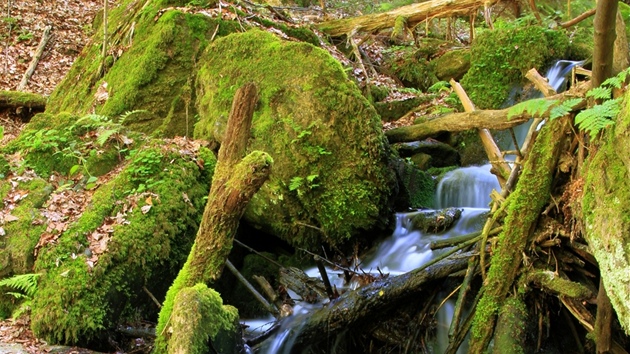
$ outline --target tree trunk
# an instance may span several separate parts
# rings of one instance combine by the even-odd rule
[[[497,317],[514,282],[519,272],[528,238],[536,223],[541,210],[548,201],[555,168],[560,154],[565,147],[567,132],[571,130],[569,119],[565,117],[556,119],[546,124],[543,128],[524,167],[520,181],[514,192],[504,203],[509,203],[506,209],[507,213],[502,233],[498,236],[498,243],[491,259],[491,264],[486,280],[482,289],[483,293],[475,313],[469,350],[472,353],[483,353],[492,337]]]
[[[371,32],[394,27],[396,20],[400,18],[404,19],[407,27],[412,27],[419,23],[428,19],[453,16],[454,15],[465,15],[484,5],[491,6],[499,0],[460,0],[456,1],[450,0],[432,0],[401,7],[388,12],[366,15],[353,18],[334,20],[322,23],[317,27],[322,31],[331,36],[340,36],[362,31]]]
[[[169,323],[175,297],[180,290],[201,283],[212,283],[219,278],[231,249],[240,219],[248,202],[268,178],[273,160],[265,152],[255,151],[244,157],[250,134],[252,116],[257,100],[257,91],[254,84],[248,84],[237,90],[228,120],[225,138],[220,148],[208,200],[196,239],[187,261],[169,290],[163,307],[160,313],[157,331],[156,353],[165,353],[170,336]]]
[[[592,87],[597,87],[605,80],[611,76],[613,59],[613,49],[615,38],[615,27],[618,5],[618,0],[601,0],[597,2],[596,13],[594,21],[594,41],[593,64]]]

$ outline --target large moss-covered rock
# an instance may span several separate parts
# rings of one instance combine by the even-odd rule
[[[251,142],[248,149],[266,151],[274,158],[274,166],[270,177],[250,203],[244,217],[251,223],[283,238],[296,245],[316,245],[323,239],[329,243],[336,244],[359,232],[382,224],[389,216],[388,201],[395,181],[394,175],[387,167],[387,143],[382,133],[378,115],[353,82],[347,78],[341,66],[326,52],[309,44],[283,41],[266,32],[253,30],[242,34],[235,34],[216,40],[199,60],[200,70],[198,74],[197,103],[200,119],[195,129],[195,137],[221,142],[235,91],[246,82],[255,82],[259,88],[260,101],[254,116]]]
[[[35,271],[43,274],[32,305],[31,326],[37,336],[52,342],[88,344],[102,342],[104,330],[113,328],[124,319],[139,314],[147,318],[156,317],[156,309],[143,291],[144,286],[157,297],[162,298],[187,256],[196,234],[208,192],[215,159],[209,149],[201,148],[196,152],[175,142],[153,141],[133,153],[122,171],[111,180],[96,189],[86,210],[58,236],[57,240],[40,249],[35,265]]]
[[[66,111],[81,115],[93,112],[115,118],[129,111],[144,110],[127,118],[125,124],[138,131],[165,136],[186,135],[191,136],[196,115],[193,90],[196,59],[207,44],[212,36],[222,36],[241,29],[237,21],[225,21],[200,14],[194,14],[176,10],[158,12],[161,8],[175,2],[161,1],[142,2],[126,0],[112,10],[108,20],[111,45],[114,53],[109,59],[103,77],[99,72],[102,31],[97,31],[92,41],[83,51],[65,78],[51,95],[46,112],[55,113]]]
[[[540,70],[553,59],[563,58],[568,47],[569,41],[567,34],[561,30],[548,30],[539,26],[525,26],[508,24],[503,22],[497,22],[495,30],[482,31],[475,39],[471,47],[471,66],[461,82],[474,104],[479,108],[486,109],[499,107],[506,101],[513,86],[524,80],[524,76],[527,71],[533,68]]]

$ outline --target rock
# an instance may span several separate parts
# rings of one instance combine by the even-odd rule
[[[235,34],[216,40],[198,60],[200,68],[197,87],[197,107],[201,118],[195,129],[195,137],[220,143],[235,91],[245,83],[253,81],[258,85],[260,94],[259,106],[254,114],[252,136],[248,151],[259,150],[268,152],[275,161],[270,178],[251,201],[245,214],[245,219],[254,226],[284,239],[295,245],[316,245],[321,241],[337,244],[362,231],[387,224],[390,214],[389,201],[396,184],[394,173],[387,168],[388,144],[382,132],[379,116],[354,83],[349,81],[340,64],[326,52],[309,44],[283,41],[266,32],[252,30],[245,33]]]

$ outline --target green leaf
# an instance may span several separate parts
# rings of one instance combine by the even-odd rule
[[[599,87],[591,89],[586,93],[586,97],[597,99],[606,100],[610,99],[612,94],[612,91],[610,87],[599,86]]]
[[[540,117],[552,107],[560,101],[556,100],[548,100],[544,98],[538,98],[524,101],[511,107],[508,111],[508,120],[516,116],[519,116],[525,113],[527,113],[534,117]]]
[[[80,165],[73,165],[70,169],[68,175],[71,176],[75,174],[78,170],[80,167]]]

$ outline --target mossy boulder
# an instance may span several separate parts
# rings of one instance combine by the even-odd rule
[[[255,226],[280,237],[295,245],[316,245],[323,241],[336,245],[361,231],[384,225],[390,216],[389,199],[395,186],[395,176],[387,167],[387,142],[382,132],[380,120],[376,112],[353,82],[348,79],[341,65],[326,52],[309,44],[283,41],[268,33],[257,30],[252,30],[245,33],[232,35],[216,40],[199,59],[200,69],[197,82],[197,104],[200,120],[195,129],[195,137],[221,143],[235,90],[249,81],[258,84],[260,100],[253,119],[252,137],[248,149],[266,151],[276,161],[269,179],[250,202],[244,218]]]
[[[561,30],[549,30],[539,26],[522,26],[498,22],[495,30],[482,31],[475,39],[471,47],[471,66],[461,82],[473,102],[478,108],[485,109],[498,108],[506,101],[513,86],[523,81],[527,71],[533,68],[540,70],[550,63],[551,59],[564,58],[569,42],[567,34]]]
[[[50,96],[47,112],[56,113],[66,111],[81,115],[91,112],[115,118],[129,111],[141,110],[140,114],[136,114],[128,118],[124,123],[134,130],[164,136],[187,135],[191,137],[196,114],[193,91],[196,59],[214,34],[219,37],[241,29],[237,21],[225,21],[200,14],[195,14],[177,10],[158,12],[163,6],[174,2],[162,1],[152,1],[146,4],[127,0],[111,10],[108,22],[115,54],[110,66],[106,66],[103,76],[99,71],[100,44],[102,40],[102,31],[97,31],[90,45],[86,46],[66,77]],[[129,26],[133,22],[137,22],[134,30]]]
[[[430,62],[435,71],[435,75],[439,80],[448,81],[451,79],[458,81],[464,76],[469,69],[471,64],[471,60],[470,49],[457,49],[448,51],[439,57],[434,59]]]
[[[141,313],[146,318],[156,318],[156,309],[143,291],[144,286],[158,298],[162,298],[187,256],[195,237],[208,193],[214,162],[214,154],[202,147],[195,154],[175,142],[153,141],[135,151],[121,173],[96,189],[86,210],[59,237],[55,244],[48,244],[40,250],[35,265],[35,271],[43,274],[32,305],[31,326],[37,336],[51,342],[87,344],[103,342],[103,330],[110,329],[125,319]]]

